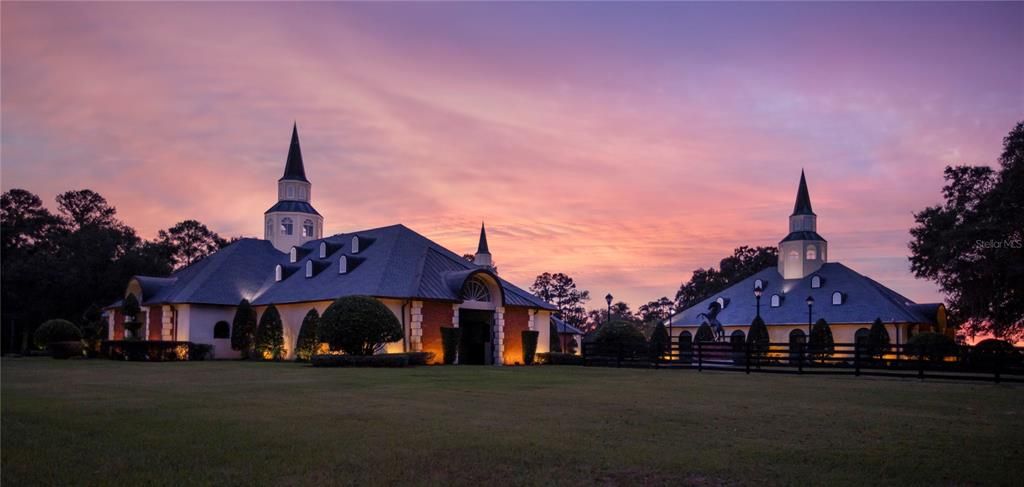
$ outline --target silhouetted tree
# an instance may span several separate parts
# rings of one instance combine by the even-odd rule
[[[319,320],[319,313],[314,309],[310,309],[305,316],[302,322],[297,339],[296,350],[296,355],[299,360],[305,361],[310,359],[316,352],[319,345],[319,341],[317,337],[317,331]]]
[[[742,246],[735,249],[732,255],[721,260],[719,264],[719,270],[712,268],[695,270],[690,280],[682,284],[676,295],[676,303],[679,309],[684,309],[692,306],[712,295],[756,273],[765,268],[777,265],[777,249],[773,247],[754,247]]]
[[[206,257],[227,245],[228,241],[209,229],[203,224],[195,220],[185,220],[165,230],[160,230],[158,234],[157,243],[166,246],[171,259],[175,268],[182,268]]]
[[[257,357],[267,359],[280,360],[285,356],[286,352],[284,344],[283,326],[280,315],[276,307],[272,303],[266,309],[261,316],[257,327],[254,347]]]
[[[231,349],[241,352],[242,358],[251,358],[257,325],[256,311],[252,308],[248,300],[243,299],[238,305],[233,319],[231,331]]]
[[[568,324],[586,331],[587,317],[584,305],[590,298],[589,291],[578,289],[574,279],[566,274],[560,273],[551,274],[546,272],[536,277],[534,282],[530,287],[530,291],[542,299],[558,308],[556,315]]]

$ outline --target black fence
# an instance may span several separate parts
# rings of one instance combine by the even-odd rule
[[[654,356],[642,346],[609,346],[596,343],[584,343],[582,351],[585,366],[650,367],[726,371],[801,374],[847,374],[851,375],[947,379],[1024,382],[1024,347],[1006,347],[1002,348],[959,346],[944,350],[923,350],[904,345],[890,345],[880,349],[872,349],[865,344],[837,343],[827,348],[818,348],[807,343],[685,342],[674,340],[664,355]]]

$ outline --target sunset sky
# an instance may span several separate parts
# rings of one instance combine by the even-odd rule
[[[541,272],[567,272],[595,296],[589,307],[600,307],[607,291],[634,306],[674,293],[695,268],[713,265],[739,245],[776,245],[787,232],[801,168],[805,168],[820,232],[829,242],[830,257],[921,302],[940,299],[934,285],[910,276],[907,245],[914,212],[939,201],[943,166],[956,163],[995,164],[1003,137],[1024,114],[1024,4],[665,4],[374,4],[2,3],[2,187],[33,190],[51,206],[57,192],[91,187],[117,206],[119,217],[147,238],[183,219],[196,218],[224,236],[262,236],[262,213],[276,201],[276,180],[281,176],[293,121],[297,121],[314,204],[325,217],[326,234],[402,223],[458,253],[474,251],[480,221],[487,221],[491,250],[502,275],[525,288]]]

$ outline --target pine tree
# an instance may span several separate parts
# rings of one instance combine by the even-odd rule
[[[319,344],[317,337],[317,331],[320,315],[315,309],[310,309],[304,318],[299,332],[296,347],[296,354],[298,359],[304,361],[308,360],[315,354]]]
[[[887,330],[880,318],[876,318],[869,332],[867,343],[868,353],[873,357],[879,358],[888,350],[890,342],[890,337]]]
[[[256,331],[255,346],[255,350],[258,357],[265,359],[281,360],[285,355],[283,329],[283,325],[279,313],[272,303],[264,312],[260,320]]]
[[[232,322],[231,337],[231,346],[233,350],[240,351],[243,358],[251,358],[257,323],[255,310],[253,310],[248,300],[243,299],[239,304]]]

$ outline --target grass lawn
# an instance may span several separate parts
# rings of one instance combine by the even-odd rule
[[[881,379],[567,367],[424,367],[404,369],[316,369],[299,364],[230,362],[152,363],[23,358],[2,360],[2,485],[59,484],[439,484],[443,485],[726,484],[1020,484],[1024,459],[1024,386]]]

